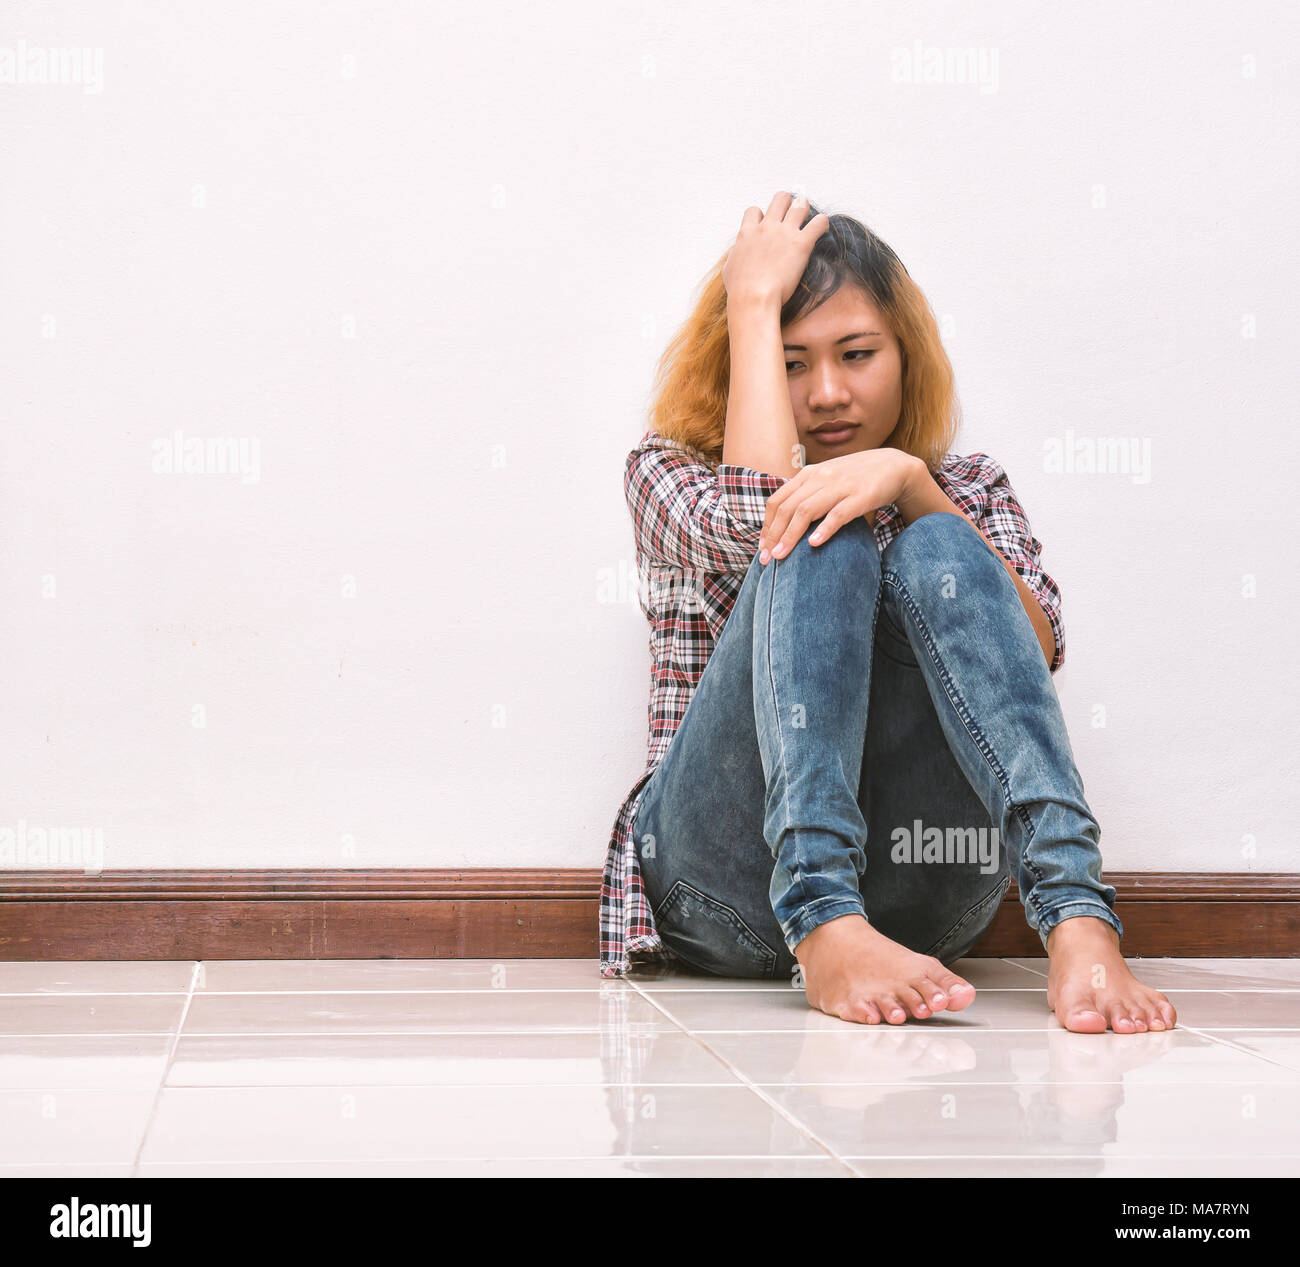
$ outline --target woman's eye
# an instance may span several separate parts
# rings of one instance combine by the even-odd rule
[[[869,357],[875,354],[876,349],[852,349],[845,356],[858,356]],[[799,366],[803,363],[796,361],[786,361],[786,369],[788,373],[793,367]]]

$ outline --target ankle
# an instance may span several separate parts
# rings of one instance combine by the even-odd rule
[[[793,954],[802,963],[805,956],[818,951],[821,947],[851,938],[859,941],[863,936],[882,937],[870,924],[862,914],[850,913],[833,918],[819,925],[796,944]]]
[[[1062,920],[1048,933],[1046,946],[1049,956],[1056,951],[1080,945],[1096,946],[1101,945],[1115,949],[1119,949],[1119,937],[1113,926],[1099,917],[1087,916],[1072,916]]]

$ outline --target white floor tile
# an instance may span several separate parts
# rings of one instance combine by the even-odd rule
[[[131,1164],[143,1136],[155,1095],[153,1090],[32,1088],[0,1090],[0,1164],[7,1166],[90,1163]]]
[[[789,1030],[830,1031],[850,1030],[868,1032],[884,1027],[842,1020],[811,1008],[804,994],[795,991],[774,993],[673,991],[662,990],[651,997],[684,1028],[693,1032]],[[987,989],[980,991],[974,1001],[960,1012],[944,1012],[923,1020],[909,1019],[903,1027],[956,1031],[976,1029],[1019,1029],[1042,1030],[1060,1027],[1046,1004],[1045,990]]]
[[[1177,1085],[1043,1084],[887,1086],[855,1085],[766,1087],[772,1098],[841,1157],[942,1156],[1182,1156],[1207,1154],[1254,1158],[1293,1156],[1297,1151],[1296,1121],[1300,1119],[1300,1085],[1275,1083]]]
[[[655,968],[624,979],[644,991],[651,993],[662,990],[681,991],[792,991],[802,995],[803,987],[792,979],[767,980],[740,978],[725,978],[699,973]],[[1001,988],[1044,989],[1046,984],[1037,973],[1011,962],[993,958],[966,958],[952,965],[950,969],[977,988]]]
[[[630,1077],[639,1082],[736,1085],[736,1078],[693,1037],[678,1031],[655,1030],[620,1045],[612,1032],[463,1034],[438,1034],[203,1037],[181,1037],[168,1077],[169,1086],[528,1085],[598,1085]]]
[[[762,1084],[896,1083],[901,1084],[1058,1083],[1191,1084],[1254,1081],[1300,1083],[1300,1073],[1181,1029],[1143,1036],[1075,1034],[1065,1030],[992,1032],[975,1029],[959,1031],[910,1025],[873,1027],[865,1034],[852,1030],[740,1034],[700,1033],[697,1037],[747,1080]]]
[[[0,1035],[104,1035],[174,1033],[179,1023],[187,996],[181,993],[137,994],[118,993],[97,995],[60,993],[0,996]]]
[[[207,961],[174,961],[0,964],[0,1179],[23,1175],[618,1176],[1074,1175],[1103,1177],[1294,1176],[1300,1174],[1300,960],[1128,960],[1139,978],[1170,995],[1181,1027],[1160,1035],[1071,1035],[1046,1007],[1047,958],[969,958],[954,966],[980,993],[968,1009],[898,1026],[853,1024],[816,1012],[792,985],[651,969],[612,983],[599,978],[596,960]]]
[[[133,1089],[157,1088],[162,1082],[168,1051],[173,1041],[171,1035],[144,1035],[122,1037],[62,1036],[24,1038],[6,1037],[0,1044],[0,1088],[100,1088]]]
[[[1290,1031],[1254,1031],[1247,1029],[1221,1030],[1207,1029],[1202,1031],[1206,1036],[1229,1043],[1253,1053],[1259,1057],[1294,1071],[1300,1071],[1300,1032]]]
[[[1177,1157],[1080,1156],[1076,1157],[995,1157],[855,1159],[848,1163],[864,1177],[915,1178],[1158,1178],[1213,1177],[1294,1177],[1300,1174],[1300,1155],[1262,1158]]]
[[[826,1156],[821,1150],[752,1091],[743,1087],[548,1087],[543,1095],[534,1087],[165,1088],[141,1158],[142,1162],[212,1162],[381,1161],[391,1159],[602,1157],[627,1155],[782,1156]]]
[[[103,994],[116,993],[187,992],[196,966],[192,961],[159,961],[31,961],[0,961],[0,994],[51,993],[80,993]]]
[[[397,993],[221,994],[195,993],[183,1027],[186,1036],[205,1034],[298,1034],[508,1032],[599,1030],[604,1027],[676,1028],[657,1009],[633,991],[576,991],[538,992],[510,991]]]
[[[701,1178],[854,1178],[852,1166],[829,1157],[673,1158],[620,1156],[582,1159],[407,1160],[257,1163],[147,1164],[140,1167],[140,1177],[283,1177],[494,1178],[611,1178],[628,1177]]]
[[[16,1164],[0,1163],[0,1183],[6,1178],[131,1178],[134,1169],[129,1163],[110,1163],[73,1161],[62,1163],[48,1163],[24,1162]]]
[[[1147,958],[1130,956],[1125,960],[1137,979],[1159,990],[1180,989],[1207,991],[1263,989],[1300,989],[1300,959],[1233,959]],[[1008,961],[1046,978],[1050,961],[1045,958],[1018,958]]]
[[[1164,991],[1176,1010],[1179,1024],[1200,1029],[1229,1029],[1244,1028],[1300,1030],[1300,992],[1230,991],[1190,991],[1171,987]]]
[[[425,990],[489,990],[507,992],[514,990],[617,990],[629,988],[625,979],[601,979],[598,960],[521,960],[393,959],[389,960],[291,960],[257,961],[213,960],[202,962],[195,990],[207,992],[234,991],[331,992]]]

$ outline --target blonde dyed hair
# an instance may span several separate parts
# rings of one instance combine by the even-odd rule
[[[923,459],[931,471],[937,470],[953,444],[962,421],[953,370],[928,301],[890,246],[856,219],[832,213],[829,227],[815,244],[800,283],[780,312],[782,329],[822,303],[846,283],[863,289],[889,322],[901,351],[902,402],[898,424],[884,443]],[[659,357],[649,417],[652,430],[698,449],[715,465],[721,461],[730,376],[730,356],[725,289],[721,276],[725,252],[699,287],[695,307]],[[810,204],[808,220],[821,212]]]

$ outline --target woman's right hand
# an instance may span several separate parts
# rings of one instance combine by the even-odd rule
[[[815,243],[830,225],[829,216],[820,213],[805,225],[801,225],[808,211],[808,199],[802,195],[794,199],[787,191],[777,191],[764,215],[756,205],[746,208],[738,235],[724,262],[721,276],[729,300],[778,298],[782,307],[793,294],[806,267]]]

